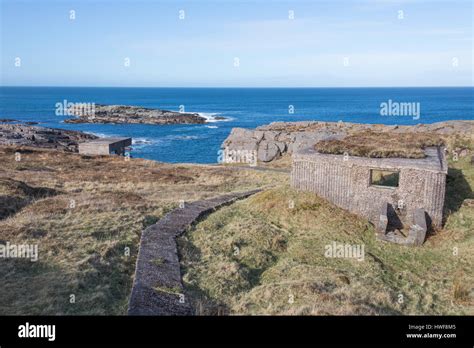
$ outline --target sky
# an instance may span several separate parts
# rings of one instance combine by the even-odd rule
[[[1,39],[0,46],[0,86],[206,87],[361,87],[420,86],[473,86],[473,0],[468,0],[272,0],[195,0],[191,1],[169,0],[83,0],[79,1],[57,0],[0,0]]]

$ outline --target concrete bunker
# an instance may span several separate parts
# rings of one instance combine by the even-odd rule
[[[422,158],[373,158],[319,153],[313,148],[304,149],[294,153],[291,176],[291,186],[299,190],[313,192],[342,208],[368,219],[377,227],[377,235],[380,239],[407,245],[421,245],[424,241],[427,229],[431,226],[442,227],[447,169],[447,164],[444,152],[440,147],[428,147],[424,149],[426,157]]]
[[[100,138],[85,142],[79,144],[78,148],[80,154],[91,155],[107,155],[114,154],[124,156],[126,151],[127,147],[131,146],[132,142],[132,138],[124,137],[111,137],[107,138]]]

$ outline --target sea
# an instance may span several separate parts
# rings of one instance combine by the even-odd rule
[[[451,120],[474,120],[474,87],[386,88],[113,88],[91,87],[0,87],[0,117],[26,122],[38,122],[40,126],[77,130],[103,136],[125,136],[134,138],[130,156],[174,163],[218,163],[220,146],[234,127],[253,128],[273,122],[316,121],[335,121],[395,125],[411,125]],[[57,115],[57,105],[65,102],[128,105],[198,113],[210,120],[205,124],[175,125],[108,124],[68,124],[63,121],[70,116]],[[402,104],[413,108],[393,107]],[[217,116],[224,117],[226,120],[217,120]]]

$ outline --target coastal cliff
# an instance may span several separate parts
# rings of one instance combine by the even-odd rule
[[[230,134],[222,144],[222,148],[228,151],[255,151],[260,162],[269,162],[286,154],[290,154],[300,149],[311,147],[320,141],[335,140],[341,140],[348,136],[360,134],[368,131],[391,134],[408,133],[435,135],[444,140],[448,150],[455,150],[455,139],[466,139],[474,140],[474,121],[449,121],[430,124],[420,124],[413,126],[405,126],[374,124],[363,124],[340,122],[301,121],[303,122],[274,122],[268,125],[260,126],[255,129],[233,128]],[[462,146],[459,151],[463,151]]]
[[[92,108],[87,109],[84,113],[84,109],[76,105],[68,110],[68,114],[72,115],[77,117],[65,120],[66,123],[99,123],[103,124],[107,123],[124,124],[157,124],[161,125],[168,124],[202,124],[207,122],[205,118],[196,113],[183,113],[172,111],[124,105],[105,105],[95,104]]]

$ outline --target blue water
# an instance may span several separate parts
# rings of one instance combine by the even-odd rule
[[[311,120],[393,124],[406,125],[421,123],[430,123],[448,120],[474,120],[474,87],[434,88],[76,88],[54,87],[0,87],[0,118],[10,118],[18,120],[39,122],[43,126],[79,130],[107,136],[131,136],[135,141],[131,155],[166,162],[216,163],[220,146],[233,127],[253,128],[276,121],[294,121]],[[71,102],[83,102],[103,104],[117,104],[143,106],[178,111],[180,105],[185,105],[185,112],[194,112],[225,117],[229,120],[200,125],[129,125],[67,124],[61,122],[67,117],[55,115],[55,104],[64,100]],[[390,100],[397,102],[420,102],[421,113],[419,121],[410,116],[380,116],[380,103]],[[289,113],[289,105],[294,105],[294,114]]]

